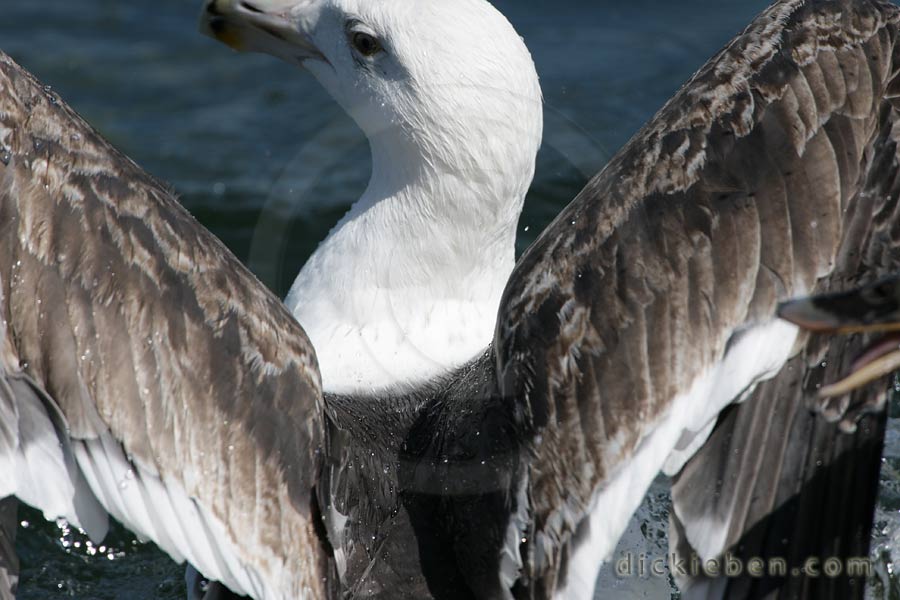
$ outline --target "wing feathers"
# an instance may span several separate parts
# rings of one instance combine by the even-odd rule
[[[0,145],[9,158],[0,162],[0,309],[5,329],[0,341],[0,366],[11,374],[22,366],[40,394],[46,393],[59,408],[67,427],[55,429],[35,421],[30,433],[72,441],[78,465],[54,456],[53,469],[84,475],[104,507],[141,534],[152,538],[176,558],[186,557],[239,590],[261,597],[323,596],[326,559],[314,526],[311,507],[323,422],[320,382],[314,352],[301,328],[280,302],[178,204],[169,192],[116,151],[56,97],[0,53]],[[28,493],[24,483],[12,484],[0,471],[0,489],[13,488],[41,508],[59,510],[52,498]],[[24,389],[13,388],[17,410],[35,406]],[[10,433],[0,431],[0,461],[5,460]],[[9,399],[2,399],[0,411],[10,412]]]
[[[842,433],[836,423],[826,423],[806,406],[817,382],[837,378],[857,354],[863,340],[811,338],[800,355],[789,362],[775,378],[760,385],[747,402],[725,413],[705,446],[688,464],[673,483],[673,541],[679,541],[679,553],[685,557],[696,551],[703,559],[724,556],[727,551],[745,559],[755,556],[790,559],[789,569],[799,566],[810,556],[850,558],[866,555],[871,524],[884,423],[884,417],[866,418],[853,435]],[[828,278],[819,283],[819,289],[838,288],[848,281],[876,278],[897,263],[900,234],[890,224],[896,222],[900,193],[895,112],[885,105],[880,112],[878,136],[865,152],[870,155],[861,187],[848,212],[842,244]],[[850,578],[791,578],[787,580],[743,578],[711,580],[687,577],[678,582],[688,598],[744,598],[767,597],[794,597],[798,590],[815,597],[861,597],[864,587]],[[871,390],[855,394],[851,407],[873,401]]]
[[[503,396],[523,399],[539,442],[532,471],[535,530],[562,544],[575,537],[566,520],[553,517],[560,510],[585,514],[619,467],[631,459],[651,433],[671,419],[684,419],[685,440],[706,429],[717,411],[758,381],[776,372],[793,347],[793,333],[769,328],[777,300],[810,290],[835,267],[849,212],[864,181],[890,90],[900,14],[894,5],[877,0],[795,1],[778,1],[702,69],[598,174],[520,259],[503,296],[494,345]],[[675,415],[672,401],[694,389],[705,375],[721,381],[733,397],[696,395],[693,406]],[[760,355],[727,358],[745,340]],[[559,560],[530,566],[551,578]]]

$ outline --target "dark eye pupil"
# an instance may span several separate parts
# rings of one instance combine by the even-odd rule
[[[358,32],[353,35],[353,44],[358,51],[365,56],[372,56],[380,50],[380,46],[377,40],[373,36],[360,32]]]

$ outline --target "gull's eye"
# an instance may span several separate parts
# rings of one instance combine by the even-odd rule
[[[381,45],[377,38],[369,34],[362,32],[356,32],[351,34],[351,42],[354,48],[362,55],[368,57],[375,55],[382,49]]]

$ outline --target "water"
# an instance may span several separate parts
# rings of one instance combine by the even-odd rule
[[[365,185],[370,166],[363,136],[308,75],[268,57],[239,55],[195,32],[199,1],[171,0],[138,3],[115,0],[4,0],[0,32],[0,47],[53,88],[118,147],[152,173],[172,185],[187,208],[279,294],[284,294],[301,264]],[[765,6],[765,2],[742,0],[684,0],[677,2],[582,0],[549,3],[543,0],[503,0],[496,3],[524,37],[537,63],[546,100],[546,130],[536,175],[520,225],[520,249],[529,243],[615,151],[720,47]],[[150,544],[143,544],[116,528],[102,552],[90,550],[83,538],[26,510],[22,512],[19,545],[24,563],[21,598],[183,598],[182,571]],[[888,553],[896,547],[900,454],[896,426],[891,433],[883,488],[888,501],[879,508],[880,538]],[[666,525],[665,485],[660,483],[644,507],[633,534],[657,540]],[[669,597],[668,583],[648,582],[640,591],[649,598]]]

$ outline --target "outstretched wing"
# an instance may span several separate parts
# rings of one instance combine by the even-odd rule
[[[676,472],[710,434],[719,410],[777,372],[794,351],[797,331],[773,320],[777,300],[813,290],[820,278],[830,275],[871,161],[874,141],[886,127],[893,136],[897,30],[900,15],[895,5],[877,0],[784,0],[768,9],[696,74],[588,185],[520,259],[501,303],[495,345],[502,396],[519,400],[536,439],[531,474],[533,529],[522,548],[536,585],[573,594],[592,587],[597,556],[607,556],[658,469]]]
[[[884,380],[839,398],[817,399],[825,384],[840,380],[863,350],[863,338],[826,334],[810,336],[799,353],[774,378],[757,387],[748,401],[725,412],[705,446],[689,461],[672,483],[671,531],[680,542],[678,551],[685,555],[702,547],[709,557],[730,554],[742,560],[786,561],[785,570],[709,580],[700,573],[676,573],[686,598],[771,598],[816,597],[862,598],[866,587],[860,557],[867,557],[877,493],[886,414],[881,410],[888,386]],[[900,165],[895,112],[884,110],[867,172],[845,221],[845,232],[833,272],[818,283],[817,291],[838,290],[880,277],[900,264]],[[810,312],[808,326],[859,325],[859,319],[895,319],[895,282],[885,281],[859,293],[825,297],[833,302],[828,311]],[[839,564],[843,570],[826,578],[804,571],[810,558],[816,570],[827,563]],[[796,301],[779,313],[803,316]]]
[[[103,535],[105,515],[98,505],[178,559],[187,559],[208,577],[258,598],[324,596],[325,557],[315,529],[314,489],[323,424],[320,382],[315,355],[303,331],[283,306],[232,254],[181,207],[172,194],[114,149],[56,97],[6,56],[0,54],[0,392],[0,497],[13,494],[54,516],[61,514],[76,520],[93,535]]]

